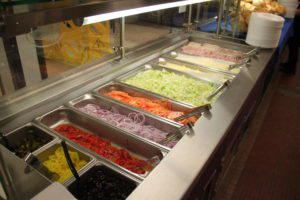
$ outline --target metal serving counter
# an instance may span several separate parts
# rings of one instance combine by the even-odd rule
[[[252,58],[249,66],[243,68],[230,85],[220,96],[212,106],[210,113],[203,115],[195,124],[190,133],[184,135],[173,149],[166,154],[160,153],[166,149],[160,145],[156,145],[150,142],[128,135],[132,141],[139,141],[150,151],[144,154],[148,156],[159,155],[161,161],[141,182],[128,198],[137,200],[152,199],[209,199],[214,191],[218,177],[226,169],[225,165],[229,150],[241,132],[262,95],[264,78],[269,63],[275,50],[261,50],[257,56]],[[67,103],[92,91],[124,74],[161,56],[181,46],[190,40],[210,41],[237,49],[251,49],[238,40],[233,43],[224,39],[216,39],[214,35],[193,32],[189,33],[174,34],[131,52],[122,60],[112,60],[99,64],[95,63],[91,68],[86,68],[79,72],[64,77],[53,83],[42,82],[37,89],[25,88],[18,97],[12,100],[5,96],[0,103],[0,123],[1,131],[6,133],[43,115],[62,105],[71,106]],[[152,115],[145,112],[149,119],[163,120]],[[114,166],[120,174],[127,171]],[[175,127],[181,127],[178,123],[173,122]],[[168,119],[163,123],[173,124]],[[133,174],[137,179],[141,177]],[[102,162],[109,163],[107,160]]]

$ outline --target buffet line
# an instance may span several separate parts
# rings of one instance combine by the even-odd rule
[[[10,151],[36,169],[44,176],[52,181],[57,181],[65,185],[72,194],[79,199],[101,198],[124,199],[137,187],[179,141],[186,134],[190,134],[193,125],[197,120],[201,120],[201,115],[208,112],[218,98],[234,81],[242,67],[246,67],[250,60],[251,56],[255,56],[256,50],[248,46],[232,48],[221,46],[212,39],[211,42],[189,41],[181,47],[163,55],[103,85],[35,119],[31,122],[13,131],[3,134],[2,142]],[[69,155],[74,166],[80,177],[80,182],[75,178],[65,157],[65,153],[62,144],[66,140]]]

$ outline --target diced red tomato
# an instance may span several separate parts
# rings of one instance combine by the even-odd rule
[[[64,135],[68,138],[81,145],[110,160],[128,169],[129,170],[139,174],[143,174],[147,171],[149,171],[153,168],[150,164],[145,161],[141,160],[130,155],[130,153],[124,149],[120,149],[115,147],[111,145],[110,141],[105,140],[98,136],[84,131],[71,125],[67,124],[58,125],[54,130]]]

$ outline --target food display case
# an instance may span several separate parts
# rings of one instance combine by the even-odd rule
[[[272,67],[273,50],[257,49],[247,45],[241,40],[195,31],[193,25],[194,19],[201,20],[193,11],[204,0],[186,1],[123,1],[63,1],[24,5],[12,4],[4,7],[0,26],[5,53],[16,42],[21,61],[22,67],[13,59],[7,59],[16,91],[9,94],[5,80],[9,77],[0,76],[3,95],[0,99],[1,163],[1,181],[9,199],[29,199],[53,182],[60,181],[77,199],[85,199],[84,194],[100,198],[136,199],[212,199],[231,161],[255,109],[263,95],[267,82],[267,75]],[[37,37],[36,27],[60,22],[70,20],[79,27],[89,24],[111,20],[111,26],[114,31],[112,44],[104,45],[107,50],[104,57],[98,55],[99,60],[92,60],[74,69],[69,70],[54,77],[45,78],[45,63],[50,63],[35,55],[35,61],[28,60],[30,52],[23,58],[27,49],[22,41],[23,35],[30,33]],[[167,9],[179,9],[185,13],[186,22],[184,27],[174,28],[167,34],[131,48],[126,47],[126,20],[140,14]],[[29,167],[32,174],[31,187],[20,189],[28,180],[21,175],[15,176],[16,172],[24,172],[24,176],[29,176],[25,169]],[[46,49],[40,49],[34,51],[36,55],[47,54]],[[34,69],[23,68],[35,62],[40,64]],[[43,79],[33,83],[29,82],[37,75]],[[16,149],[20,145],[22,155],[18,159]],[[67,172],[62,172],[61,166],[67,167]],[[79,187],[84,183],[94,187]],[[24,142],[26,134],[30,136],[27,142]],[[142,36],[136,30],[137,39]],[[37,68],[40,74],[34,74]],[[64,149],[64,140],[68,150]],[[102,188],[108,188],[109,192]]]

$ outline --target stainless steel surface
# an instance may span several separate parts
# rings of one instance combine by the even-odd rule
[[[230,73],[226,73],[222,71],[215,69],[210,68],[195,64],[175,59],[171,56],[173,58],[167,57],[162,57],[167,61],[165,62],[175,64],[186,67],[190,69],[204,73],[212,74],[220,76],[224,76],[224,79],[231,80],[233,80],[236,76]],[[207,75],[203,74],[203,76],[201,76],[201,79],[212,82],[218,81],[218,85],[222,83],[217,80],[213,80]],[[165,67],[164,65],[157,63],[153,62],[157,65],[162,66],[160,67]],[[197,76],[197,74],[194,74],[194,76]],[[171,53],[172,55],[172,52]]]
[[[187,27],[187,31],[189,34],[192,30],[192,5],[189,5],[188,8],[188,18]]]
[[[121,58],[122,60],[125,56],[125,45],[124,47],[125,43],[125,17],[121,17],[120,20],[120,45],[119,50]]]
[[[112,145],[118,148],[126,149],[130,153],[136,157],[143,160],[148,161],[154,157],[158,157],[160,161],[167,152],[165,152],[161,149],[143,141],[138,139],[130,134],[115,127],[111,125],[95,119],[86,115],[82,115],[81,112],[62,107],[59,108],[36,119],[42,126],[47,127],[61,137],[69,141],[76,146],[80,146],[80,145],[62,135],[61,133],[55,131],[54,128],[62,124],[69,124],[79,128],[80,129],[99,136],[104,139],[111,141]],[[117,164],[110,160],[99,155],[91,150],[81,147],[81,149],[84,149],[98,159],[109,163],[139,178],[145,178],[149,173],[148,171],[144,174],[137,174]]]
[[[11,152],[1,145],[0,146],[0,153],[2,157],[1,163],[4,163],[6,170],[7,175],[6,178],[8,178],[9,184],[5,185],[5,187],[8,187],[9,191],[8,195],[9,199],[18,200],[30,199],[36,194],[51,184],[49,180],[45,178],[37,171],[31,167],[27,165],[24,161],[13,154]],[[1,178],[4,178],[2,169],[0,167],[1,171],[0,172]]]
[[[225,82],[221,85],[214,91],[213,92],[208,98],[207,96],[207,100],[209,101],[212,100],[215,96],[221,92],[227,87],[230,85],[230,81],[227,81]]]
[[[216,68],[207,67],[207,66],[190,62],[182,60],[177,59],[172,57],[172,56],[169,55],[171,54],[164,54],[166,55],[162,55],[166,58],[172,61],[173,62],[181,63],[187,66],[190,66],[197,69],[197,68],[205,70],[210,72],[223,74],[227,76],[228,77],[230,77],[230,79],[234,79],[236,76],[237,75],[233,73],[228,70],[227,71],[218,69]]]
[[[123,105],[100,96],[96,96],[92,94],[86,94],[86,95],[79,97],[78,98],[74,100],[69,102],[69,105],[77,109],[81,108],[89,104],[93,104],[99,106],[100,108],[115,112],[121,114],[125,116],[128,116],[133,113],[140,113],[130,108],[129,106]],[[181,126],[173,123],[169,123],[168,121],[155,117],[151,115],[141,113],[143,115],[144,117],[144,125],[150,125],[162,131],[166,132],[169,136],[174,135],[176,135],[177,139],[180,139],[182,136],[180,129]],[[155,142],[130,132],[123,129],[122,130],[127,132],[128,134],[132,134],[133,136],[152,144],[156,146],[158,145],[159,148],[163,148],[167,151],[171,150],[167,147],[162,145],[166,144],[164,143],[155,143]],[[102,121],[102,123],[109,123],[104,120],[100,118],[95,118]],[[90,116],[93,117],[95,116]]]
[[[43,147],[47,146],[57,140],[57,137],[53,134],[45,132],[33,124],[32,123],[28,123],[4,135],[6,138],[10,146],[14,149],[18,147],[21,143],[23,139],[27,136],[32,134],[33,135],[37,137],[42,138],[48,141],[48,142],[31,153],[33,153],[41,148],[45,148]]]
[[[243,68],[232,86],[215,102],[214,106],[211,110],[211,118],[204,117],[200,120],[198,120],[194,127],[195,134],[189,137],[183,137],[181,141],[177,144],[163,161],[157,167],[154,173],[142,182],[140,186],[128,197],[129,200],[146,199],[146,200],[159,199],[180,199],[185,198],[186,192],[194,185],[194,181],[202,175],[204,166],[211,157],[213,153],[224,137],[229,129],[233,120],[240,110],[248,97],[249,94],[262,74],[274,52],[274,50],[266,50],[261,52],[258,59],[253,59],[249,68]]]
[[[249,58],[245,58],[247,59],[244,59],[240,62],[235,64],[229,65],[228,70],[232,70],[236,68],[242,68],[243,66],[247,67],[250,63],[250,59]]]
[[[29,165],[34,168],[46,177],[51,177],[52,180],[57,180],[59,179],[59,175],[57,173],[49,171],[47,167],[44,166],[42,162],[40,162],[30,151],[24,158],[24,162],[28,164]]]
[[[198,26],[200,23],[199,18],[200,20],[200,12],[201,4],[200,3],[196,5],[196,18],[194,22],[196,27],[195,31],[196,30],[197,31],[198,30]]]
[[[184,112],[194,107],[168,98],[152,92],[144,90],[143,89],[134,87],[134,86],[123,83],[115,82],[111,82],[98,88],[94,91],[96,95],[100,93],[103,97],[111,99],[115,103],[119,102],[125,106],[126,105],[131,108],[130,109],[144,113],[150,115],[161,120],[164,120],[169,122],[170,123],[176,123],[176,125],[182,125],[166,118],[163,118],[159,116],[151,114],[151,113],[134,107],[121,102],[109,97],[105,96],[105,93],[115,90],[119,90],[127,93],[131,96],[138,97],[146,98],[152,100],[167,100],[171,104],[172,110],[182,112]]]
[[[250,51],[246,53],[248,57],[252,57],[258,54],[260,49],[260,48],[257,47],[255,48]]]
[[[180,121],[187,118],[194,116],[202,116],[200,115],[206,112],[210,112],[208,111],[212,108],[210,104],[204,104],[206,105],[199,106],[194,108],[189,112],[174,119],[176,121]]]
[[[1,191],[0,198],[7,199],[9,198],[13,200],[18,198],[16,196],[17,191],[15,189],[13,184],[13,180],[11,180],[10,176],[6,162],[4,162],[4,158],[3,154],[6,152],[4,151],[8,152],[7,148],[3,151],[2,152],[2,147],[4,150],[4,148],[1,144],[0,147],[0,176],[1,178],[0,183]]]
[[[188,65],[185,67],[197,70],[197,67],[199,71],[199,68],[204,70],[204,71],[209,68],[199,67],[195,66],[197,65],[191,65],[187,62],[182,61],[180,60],[164,58],[160,58],[158,59],[163,59],[165,60],[164,64],[163,62],[150,62],[152,68],[160,70],[164,70],[168,71],[173,72],[179,75],[184,75],[187,77],[192,78],[198,81],[198,80],[212,83],[216,85],[220,85],[224,83],[223,82],[219,80],[210,78],[209,76],[204,76],[206,75],[200,76],[191,72],[183,71],[167,67],[165,67],[166,63],[172,61],[170,62],[176,63],[180,65],[184,65],[184,64]],[[219,72],[217,73],[221,73],[223,74],[225,73]],[[233,77],[233,76],[228,75],[228,76]],[[217,74],[216,71],[215,73]],[[167,61],[168,60],[170,61]]]
[[[199,43],[207,43],[217,45],[223,48],[235,50],[240,51],[245,55],[245,58],[243,59],[247,59],[249,57],[247,53],[250,52],[254,51],[255,48],[247,45],[242,44],[234,43],[230,41],[220,40],[222,39],[208,38],[191,37],[190,36],[189,41],[191,41]],[[170,53],[169,52],[166,54],[164,56],[172,60],[177,60],[187,65],[194,66],[210,70],[211,71],[217,72],[220,73],[225,73],[232,76],[233,76],[237,75],[235,74],[229,70],[224,70],[208,67],[204,65],[193,63],[186,61],[176,59],[176,58],[179,52],[180,53],[182,53],[181,48],[181,47],[174,50]],[[185,44],[185,45],[188,44],[188,40]]]
[[[232,123],[244,104],[255,85],[260,78],[275,50],[261,50],[259,55],[253,58],[249,68],[243,68],[231,86],[215,103],[213,108],[210,110],[211,118],[203,117],[195,124],[193,129],[195,133],[184,136],[179,142],[141,184],[136,189],[128,198],[134,200],[147,199],[151,200],[156,199],[181,199],[185,197],[191,188],[202,174],[205,164],[209,161],[215,150],[227,133],[230,128]],[[52,109],[77,97],[113,79],[150,61],[159,57],[163,54],[172,51],[185,43],[188,39],[192,41],[212,40],[221,45],[231,45],[236,49],[254,49],[251,47],[244,45],[243,41],[228,39],[231,42],[211,39],[214,35],[203,33],[192,33],[191,36],[177,33],[177,35],[173,35],[163,41],[159,41],[153,44],[129,53],[127,58],[119,62],[116,61],[107,63],[97,64],[92,68],[73,75],[71,80],[69,77],[63,78],[55,84],[39,88],[37,91],[29,93],[24,97],[19,95],[14,99],[7,97],[5,101],[1,101],[0,125],[2,130],[11,130],[31,120],[35,117],[47,112]]]
[[[179,75],[184,75],[188,77],[193,78],[193,79],[202,81],[207,82],[214,83],[212,84],[218,85],[222,84],[222,82],[214,79],[212,79],[208,77],[206,77],[198,76],[192,73],[181,71],[174,69],[170,68],[166,68],[162,65],[154,65],[156,64],[152,65],[154,69],[161,70],[163,69],[164,70],[168,71],[173,72]],[[178,63],[182,61],[177,60],[179,61]]]
[[[49,159],[49,156],[54,155],[55,151],[60,147],[61,147],[60,142],[62,141],[58,140],[57,141],[57,142],[52,144],[52,145],[42,148],[35,152],[34,155],[39,161],[41,163]],[[78,169],[78,174],[81,174],[85,172],[95,161],[95,159],[89,155],[85,153],[74,145],[67,143],[68,150],[71,151],[76,152],[79,154],[79,158],[80,160],[84,160],[88,163],[84,166],[79,170]],[[75,180],[74,176],[72,175],[61,184],[68,185],[70,181],[71,182]],[[48,178],[52,182],[51,177],[47,177],[47,175],[43,174],[44,171],[39,172],[42,173],[45,178]],[[38,168],[35,170],[39,170]]]

